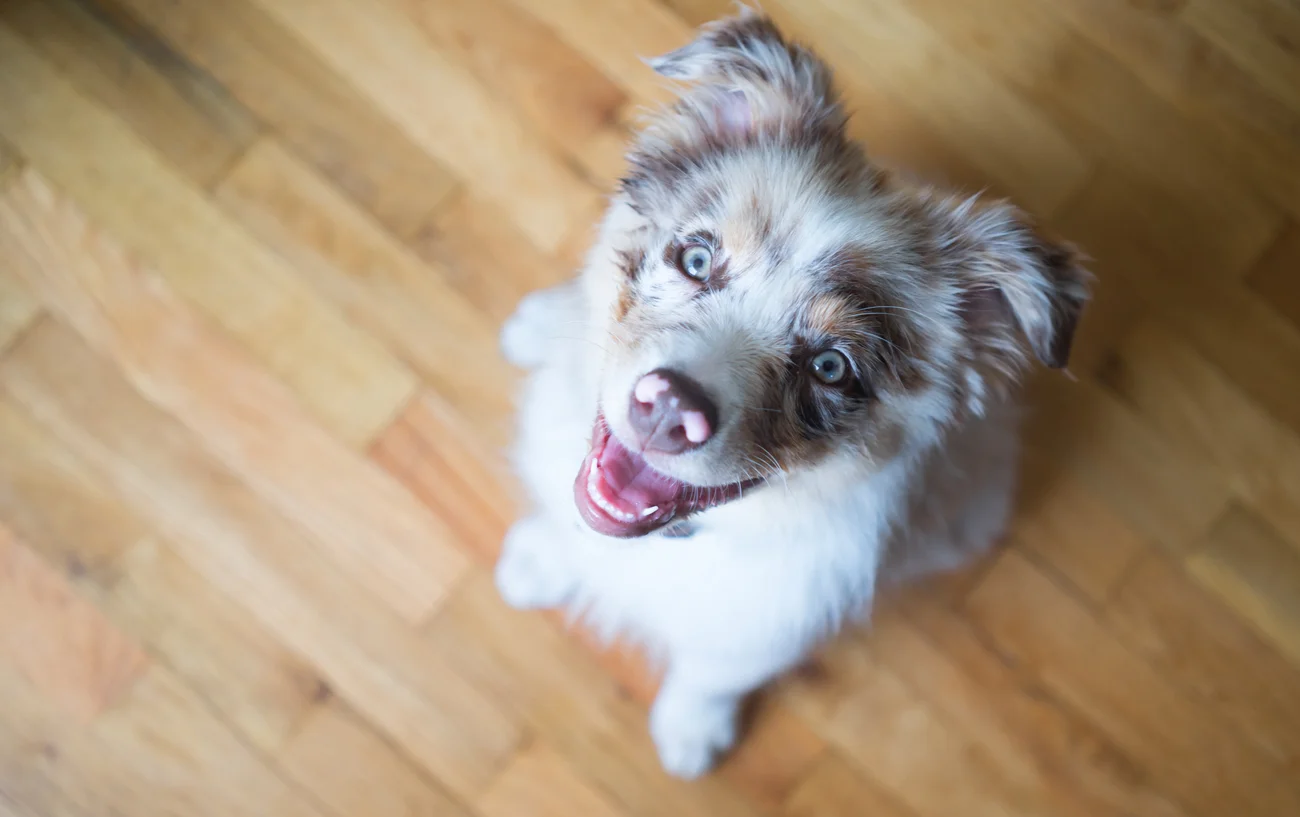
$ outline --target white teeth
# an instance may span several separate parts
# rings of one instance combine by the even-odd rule
[[[659,510],[658,506],[651,506],[643,510],[641,514],[642,518],[648,517]]]
[[[605,498],[599,489],[598,463],[593,459],[587,481],[587,488],[589,497],[595,504],[612,517],[622,522],[632,522],[636,520],[635,516],[618,508]]]

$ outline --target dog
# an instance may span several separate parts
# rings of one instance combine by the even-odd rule
[[[531,499],[531,511],[508,530],[494,576],[500,595],[516,609],[562,608],[603,635],[637,642],[665,668],[648,724],[664,770],[687,780],[708,773],[737,740],[739,709],[747,696],[797,666],[844,625],[866,619],[878,587],[961,565],[992,547],[1007,526],[1016,482],[1018,385],[1035,358],[1047,367],[1064,368],[1092,280],[1075,248],[1042,234],[1027,215],[1006,202],[949,194],[883,169],[846,135],[847,116],[827,65],[808,48],[788,40],[768,16],[746,10],[702,27],[693,42],[648,63],[677,84],[678,98],[649,118],[629,150],[627,174],[611,198],[582,270],[568,283],[526,295],[501,330],[502,352],[525,371],[512,461]]]

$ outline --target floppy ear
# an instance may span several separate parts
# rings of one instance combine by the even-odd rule
[[[697,84],[708,97],[721,130],[736,132],[752,129],[758,121],[787,115],[816,119],[831,116],[842,119],[830,69],[807,48],[788,42],[770,18],[743,7],[738,15],[701,26],[695,40],[676,50],[647,62],[656,72],[666,77]]]
[[[1017,330],[1038,360],[1051,368],[1064,368],[1068,362],[1075,331],[1089,297],[1090,274],[1082,267],[1083,259],[1073,246],[1044,236],[1025,213],[1004,202],[981,204],[972,199],[949,208],[945,252],[953,254],[947,259],[958,273],[963,301],[963,314],[973,332],[982,335],[986,346],[994,350],[1014,341],[1011,330]]]

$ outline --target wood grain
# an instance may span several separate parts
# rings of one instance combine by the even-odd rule
[[[0,392],[21,405],[93,466],[98,476],[124,494],[124,500],[176,545],[182,557],[229,597],[254,613],[273,636],[319,669],[321,676],[345,697],[363,707],[370,718],[457,791],[476,791],[518,741],[514,720],[493,706],[473,685],[447,668],[442,657],[421,648],[413,631],[390,608],[378,589],[369,589],[322,557],[316,542],[273,511],[200,448],[184,428],[144,402],[112,368],[63,327],[47,322],[0,366]]]
[[[1300,664],[1300,562],[1300,546],[1282,539],[1265,521],[1235,505],[1227,511],[1206,535],[1188,561],[1188,569],[1195,578],[1236,609],[1240,615],[1273,641],[1278,648],[1295,663]]]
[[[111,111],[88,100],[5,26],[0,27],[0,131],[58,188],[77,197],[90,216],[112,230],[125,247],[156,264],[171,286],[262,358],[335,431],[348,440],[364,440],[387,418],[413,388],[413,376],[372,338],[348,323],[272,252],[245,233],[134,134]]]
[[[482,192],[509,214],[522,231],[544,251],[556,248],[558,239],[574,228],[574,219],[587,214],[595,195],[529,132],[515,114],[485,92],[464,68],[430,46],[406,20],[382,4],[363,9],[343,0],[327,0],[304,6],[301,0],[259,0],[260,7],[310,45],[322,58],[360,87],[384,114],[399,125],[410,138],[440,161],[459,164],[461,173],[472,176]],[[456,117],[433,116],[427,108],[410,104],[411,99],[436,96]]]
[[[203,73],[192,68],[160,43],[128,42],[119,37],[94,10],[74,0],[22,0],[6,4],[0,17],[38,50],[84,93],[111,110],[181,173],[203,188],[214,182],[253,141],[263,127],[258,119]]]
[[[299,521],[356,580],[388,598],[398,611],[417,621],[429,612],[464,567],[441,522],[384,473],[359,460],[311,422],[279,383],[251,364],[194,318],[162,283],[130,261],[120,248],[91,230],[79,212],[63,204],[40,178],[30,173],[0,204],[11,229],[0,239],[7,254],[17,260],[30,285],[39,289],[45,301],[89,342],[109,352],[141,391],[209,442],[222,461],[284,514]],[[212,383],[224,383],[229,387],[215,392],[227,399],[213,400]]]
[[[1003,650],[1035,668],[1043,685],[1091,719],[1186,808],[1215,813],[1231,802],[1244,813],[1260,815],[1286,813],[1300,802],[1300,792],[1271,786],[1272,772],[1279,768],[1276,760],[1223,724],[1220,713],[1208,717],[1173,683],[1116,641],[1097,617],[1014,553],[1007,553],[970,598],[969,612]]]
[[[477,804],[479,812],[486,817],[569,817],[574,814],[586,817],[618,817],[622,813],[575,774],[571,766],[552,750],[541,744],[535,744],[520,753]]]
[[[39,303],[26,284],[10,271],[0,271],[0,353],[36,318],[39,311]]]
[[[509,405],[498,383],[511,377],[508,367],[494,356],[468,365],[463,350],[489,347],[495,343],[494,326],[447,283],[445,271],[425,264],[331,187],[328,182],[269,139],[254,146],[230,169],[214,196],[255,234],[305,272],[317,289],[325,293],[352,321],[386,343],[440,393],[446,395],[461,413],[476,420],[479,430],[503,442],[510,426]]]
[[[446,166],[422,150],[396,124],[383,116],[369,98],[251,0],[231,0],[218,7],[201,0],[95,0],[96,6],[124,28],[159,37],[228,90],[232,96],[270,126],[306,160],[399,235],[409,234],[458,187],[458,179]]]
[[[569,278],[580,264],[642,114],[675,92],[642,61],[688,43],[697,26],[736,10],[731,0],[10,0],[0,6],[0,816],[276,817],[593,815],[597,817],[994,817],[1275,817],[1300,813],[1300,60],[1300,9],[1282,0],[764,0],[764,10],[831,64],[868,155],[899,173],[1009,199],[1082,249],[1098,279],[1066,372],[1035,372],[1027,386],[1020,494],[1001,546],[971,567],[887,594],[870,618],[752,703],[744,743],[711,777],[688,785],[662,773],[646,724],[662,673],[633,643],[607,643],[559,616],[508,610],[489,575],[506,531],[528,503],[507,464],[519,375],[497,355],[497,330],[525,294]]]
[[[7,796],[37,814],[189,814],[198,817],[275,814],[291,817],[319,817],[325,813],[312,805],[307,794],[286,785],[212,716],[202,700],[173,676],[156,665],[133,686],[129,699],[116,709],[101,716],[89,729],[79,728],[41,698],[40,691],[20,679],[6,666],[0,673],[0,697],[7,702],[0,721],[0,766]]]
[[[148,665],[142,650],[111,625],[94,605],[79,597],[62,576],[41,561],[39,557],[4,528],[0,528],[0,656],[27,681],[76,719],[90,720],[121,697]]]
[[[384,740],[367,725],[363,717],[337,698],[328,698],[317,705],[278,756],[288,777],[329,805],[330,810],[340,815],[363,814],[379,817],[403,817],[428,814],[458,817],[468,812],[426,776],[394,746]]]

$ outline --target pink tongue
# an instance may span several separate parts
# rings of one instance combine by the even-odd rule
[[[684,484],[653,470],[640,455],[629,450],[611,435],[598,461],[605,483],[625,505],[639,512],[654,506],[663,509],[679,500]]]

